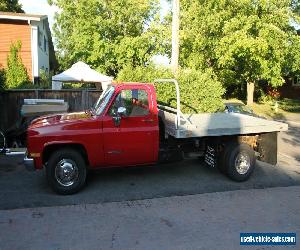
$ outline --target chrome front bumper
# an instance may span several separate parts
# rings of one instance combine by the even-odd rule
[[[29,171],[34,171],[36,170],[34,164],[34,159],[32,158],[28,158],[26,153],[23,161],[23,162],[25,166],[25,168]]]

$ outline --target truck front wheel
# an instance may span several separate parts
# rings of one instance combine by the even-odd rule
[[[87,173],[85,161],[80,153],[72,149],[63,149],[54,152],[50,157],[46,169],[47,180],[54,191],[60,194],[73,194],[77,192],[84,186],[86,179],[86,175]]]
[[[248,179],[252,173],[255,167],[256,161],[255,155],[253,149],[249,147],[249,145],[242,143],[229,143],[231,144],[227,145],[224,151],[224,154],[222,166],[222,172],[226,173],[228,177],[235,181],[244,181]]]

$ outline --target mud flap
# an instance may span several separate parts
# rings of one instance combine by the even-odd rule
[[[258,160],[274,165],[278,164],[277,163],[277,132],[274,132],[270,133],[266,133],[259,135],[257,142],[257,150],[260,155],[259,154]]]
[[[217,167],[217,149],[216,144],[208,144],[206,147],[204,159],[205,163],[210,167],[214,168]]]

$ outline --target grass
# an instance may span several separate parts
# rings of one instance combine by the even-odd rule
[[[270,103],[254,103],[251,107],[255,113],[266,118],[277,119],[281,119],[286,116],[285,115],[286,112],[280,108],[278,108],[276,112],[274,104]]]
[[[281,109],[288,112],[296,113],[300,113],[300,100],[298,99],[291,99],[285,98],[283,99],[278,101],[278,103]]]

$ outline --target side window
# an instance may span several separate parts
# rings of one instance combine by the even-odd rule
[[[125,107],[126,109],[126,114],[128,117],[132,117],[145,116],[149,114],[149,110],[148,95],[146,91],[141,89],[134,89],[130,90],[122,90],[115,99],[109,110],[109,115],[112,116],[116,115],[118,107]]]

